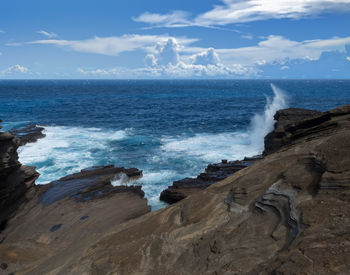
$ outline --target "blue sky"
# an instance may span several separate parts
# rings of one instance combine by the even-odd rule
[[[244,0],[206,0],[198,1],[130,0],[126,1],[96,0],[50,0],[5,0],[0,2],[0,79],[21,78],[101,78],[112,79],[135,78],[350,78],[350,0]]]

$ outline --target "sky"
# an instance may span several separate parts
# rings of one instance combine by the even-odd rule
[[[129,0],[125,1],[105,0],[0,0],[0,79],[118,79],[221,78],[235,79],[336,78],[350,78],[350,0],[203,0],[199,1],[183,0],[172,1],[156,0]]]

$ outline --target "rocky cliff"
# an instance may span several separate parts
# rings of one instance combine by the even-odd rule
[[[16,212],[22,205],[33,197],[35,192],[34,184],[35,180],[39,175],[33,167],[24,166],[19,163],[18,158],[17,149],[20,144],[20,140],[9,133],[0,132],[0,231],[4,228],[7,222]]]
[[[90,240],[105,234],[124,222],[150,212],[150,208],[140,186],[127,186],[127,182],[142,177],[142,171],[135,168],[114,167],[113,165],[89,168],[65,177],[46,185],[35,185],[35,180],[39,175],[34,168],[21,165],[18,160],[17,147],[28,142],[35,142],[38,138],[42,138],[41,129],[30,127],[14,131],[18,138],[9,133],[0,133],[0,219],[1,223],[0,234],[0,274],[26,273],[27,267],[50,256],[66,253],[67,249],[72,251],[76,250],[75,244],[83,239]],[[114,180],[125,185],[115,186],[111,184]]]
[[[283,141],[274,153],[268,154],[263,159],[223,180],[189,196],[167,208],[109,227],[108,231],[74,240],[71,245],[62,247],[59,253],[49,249],[47,238],[37,239],[34,243],[38,252],[32,253],[31,246],[9,241],[0,247],[0,259],[5,260],[9,268],[28,274],[227,274],[348,274],[350,267],[350,104],[333,110],[286,124],[278,137]],[[43,246],[47,250],[39,250]]]

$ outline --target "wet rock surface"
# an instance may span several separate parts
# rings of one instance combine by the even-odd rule
[[[261,159],[262,159],[262,156],[257,156],[255,157],[246,158],[240,162],[239,160],[233,161],[222,160],[222,163],[210,164],[208,165],[204,172],[199,175],[195,178],[186,178],[178,181],[174,181],[172,186],[170,186],[160,193],[160,200],[164,201],[171,204],[179,201],[194,193],[204,189],[215,183],[220,181],[245,168],[250,166]]]
[[[46,135],[43,133],[45,129],[42,127],[35,125],[31,124],[26,126],[10,130],[9,133],[10,133],[20,139],[20,146],[24,146],[28,143],[33,143],[37,141],[37,140],[45,137]]]
[[[81,172],[66,176],[45,186],[40,186],[45,191],[40,195],[39,202],[47,206],[57,201],[67,197],[81,202],[103,198],[121,192],[133,192],[141,197],[144,197],[144,193],[141,188],[141,186],[112,186],[111,181],[120,174],[125,174],[129,180],[134,180],[142,177],[142,171],[135,168],[114,167],[114,165],[94,167],[81,170]]]

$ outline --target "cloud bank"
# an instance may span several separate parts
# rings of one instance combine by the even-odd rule
[[[306,18],[324,13],[337,12],[350,12],[350,0],[285,0],[281,1],[275,0],[221,0],[222,4],[214,6],[212,9],[195,17],[190,19],[188,13],[184,11],[176,11],[166,14],[159,14],[146,12],[137,17],[133,18],[134,21],[148,24],[152,26],[173,27],[200,26],[204,27],[213,26],[221,26],[238,23],[243,23],[263,20],[276,19],[297,19]]]
[[[145,35],[132,34],[116,37],[118,36],[108,37],[95,37],[90,39],[84,40],[64,40],[58,39],[38,40],[25,43],[28,44],[53,45],[57,46],[69,48],[75,51],[100,54],[112,56],[116,56],[124,52],[130,52],[134,51],[139,50],[150,52],[154,51],[155,43],[163,43],[167,41],[172,36],[166,35]],[[191,39],[184,37],[178,37],[177,39],[182,45],[187,45],[198,40],[196,39]]]
[[[18,64],[11,66],[1,71],[0,70],[0,75],[3,76],[9,76],[17,74],[27,74],[29,73],[29,69],[25,67]]]
[[[350,37],[342,38],[334,38],[326,40],[310,40],[298,42],[279,36],[269,36],[255,46],[230,49],[199,48],[185,47],[174,38],[170,38],[166,41],[157,43],[153,52],[145,56],[145,66],[135,69],[118,68],[85,70],[81,68],[77,69],[80,74],[100,77],[135,78],[139,77],[162,78],[184,78],[199,77],[214,78],[231,77],[235,78],[264,77],[299,77],[318,77],[312,72],[318,72],[318,76],[332,77],[350,77]],[[318,70],[312,69],[312,65]]]

